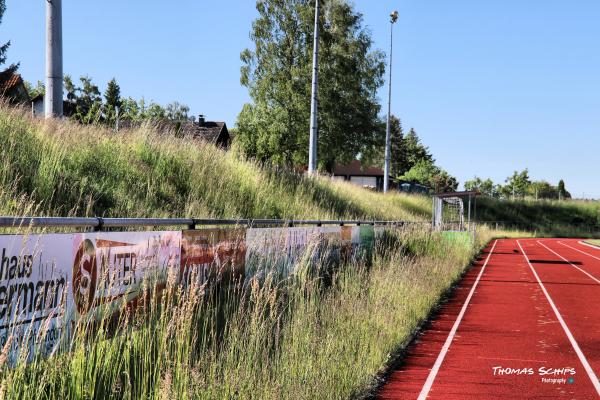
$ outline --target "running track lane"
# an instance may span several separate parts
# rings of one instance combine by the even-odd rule
[[[410,349],[404,362],[391,376],[379,393],[379,399],[533,399],[537,398],[600,399],[600,383],[596,380],[600,369],[600,308],[589,305],[595,299],[600,300],[600,284],[574,266],[579,267],[593,277],[600,277],[600,253],[588,248],[597,259],[578,253],[563,244],[574,246],[578,241],[532,240],[498,240],[493,251],[491,244],[467,275],[453,296],[441,309],[440,313]],[[575,375],[547,375],[542,378],[573,378],[573,383],[543,383],[539,368],[549,369],[574,368]],[[494,367],[531,370],[534,374],[494,374]],[[557,255],[563,255],[569,260],[573,266]]]

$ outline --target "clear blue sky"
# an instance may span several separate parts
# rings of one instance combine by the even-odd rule
[[[393,113],[401,117],[405,127],[414,127],[442,166],[463,181],[477,175],[501,182],[516,169],[529,168],[532,178],[548,180],[555,184],[562,177],[573,195],[600,198],[600,180],[596,164],[600,148],[600,2],[596,0],[561,1],[553,0],[454,0],[407,1],[356,0],[355,4],[373,35],[376,47],[388,51],[388,14],[396,8],[401,14],[395,33]],[[75,77],[88,73],[103,89],[110,78],[116,77],[125,95],[165,103],[175,100],[188,104],[194,114],[204,113],[211,120],[224,120],[232,126],[239,111],[248,98],[246,90],[239,85],[239,52],[250,43],[248,36],[255,13],[254,0],[180,1],[85,1],[63,0],[65,72]],[[20,61],[24,79],[34,82],[44,78],[44,2],[40,0],[6,0],[7,11],[0,29],[0,41],[11,40],[10,61]],[[385,100],[387,94],[384,88],[379,95]]]

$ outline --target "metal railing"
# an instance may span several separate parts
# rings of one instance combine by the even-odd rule
[[[218,226],[222,225],[251,227],[266,226],[272,226],[291,227],[305,225],[319,226],[332,225],[343,226],[347,225],[398,226],[410,224],[429,224],[429,222],[407,221],[348,220],[294,220],[272,219],[209,219],[187,218],[124,218],[76,217],[14,217],[2,216],[0,220],[0,227],[7,228],[29,227],[44,228],[57,227],[90,228],[96,231],[111,228],[141,227],[184,226],[194,230],[197,226]]]

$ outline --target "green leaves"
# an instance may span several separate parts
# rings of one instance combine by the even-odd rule
[[[265,0],[257,2],[258,18],[254,21],[250,37],[254,43],[254,48],[244,50],[239,57],[243,63],[240,82],[248,88],[253,103],[244,107],[238,118],[238,140],[247,155],[264,160],[268,159],[281,164],[300,165],[307,164],[308,148],[314,3],[306,0]],[[323,4],[320,20],[321,25],[319,77],[319,141],[318,156],[320,169],[331,169],[335,162],[349,161],[375,143],[380,132],[378,116],[380,108],[376,96],[377,89],[382,85],[385,67],[383,53],[371,50],[372,44],[370,33],[362,27],[362,15],[358,13],[345,1],[328,1]]]

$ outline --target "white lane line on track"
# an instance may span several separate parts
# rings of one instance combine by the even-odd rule
[[[517,243],[522,252],[525,259],[547,299],[565,333],[590,379],[598,395],[600,396],[600,382],[597,377],[586,358],[575,339],[565,322],[545,287],[539,277],[534,267],[530,262],[528,257],[519,241],[517,239]]]
[[[587,243],[584,241],[581,241],[577,242],[585,246],[592,248],[596,250],[600,250],[600,247],[598,246],[592,245],[588,243]]]
[[[419,395],[418,400],[423,400],[427,398],[442,363],[455,336],[457,330],[463,318],[470,301],[492,255],[498,241],[496,240],[493,245],[467,297],[456,320],[455,321],[441,350],[429,374]]]
[[[548,247],[540,241],[536,242],[541,245],[554,254],[559,257],[573,267],[577,269],[581,272],[583,273],[591,279],[595,281],[596,283],[600,284],[600,280],[595,277],[589,273],[571,262],[558,253]]]
[[[597,259],[595,260],[600,260],[600,257],[598,257],[588,253],[576,248],[569,245],[561,241],[558,241],[558,243],[564,246],[568,247],[581,253],[588,256]],[[588,245],[583,242],[579,242],[581,244],[583,244],[589,246],[591,245]]]

